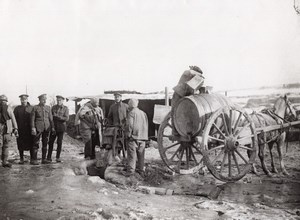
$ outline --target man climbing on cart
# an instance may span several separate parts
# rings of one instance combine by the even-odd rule
[[[205,88],[206,87],[202,87],[204,83],[204,78],[202,70],[197,66],[189,66],[190,69],[185,71],[184,72],[181,76],[179,81],[177,85],[173,88],[174,92],[172,99],[171,106],[171,114],[172,120],[173,122],[174,112],[175,108],[179,100],[184,97],[187,96],[200,93],[206,93]],[[172,133],[175,139],[180,136],[176,129],[174,125],[173,128]]]

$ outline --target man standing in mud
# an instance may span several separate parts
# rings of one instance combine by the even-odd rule
[[[17,138],[18,136],[18,129],[16,120],[12,110],[10,106],[7,105],[8,100],[6,96],[1,94],[0,99],[0,157],[2,161],[2,166],[10,168],[11,164],[8,162],[9,148],[11,146],[12,138],[12,132]]]
[[[148,139],[148,119],[146,113],[138,108],[138,100],[132,99],[128,101],[129,107],[129,112],[127,118],[125,130],[125,134],[127,139],[127,167],[124,174],[126,176],[132,175],[135,171],[143,177],[144,175],[144,167],[145,147],[145,143]]]
[[[106,128],[112,130],[113,134],[112,146],[112,150],[113,156],[116,161],[118,161],[120,160],[118,156],[115,148],[117,143],[116,142],[117,137],[119,129],[120,129],[124,130],[125,122],[126,124],[126,119],[128,111],[128,104],[122,102],[122,94],[117,92],[117,93],[114,94],[115,99],[115,103],[110,106],[108,116],[108,122],[111,126],[112,125],[116,127]]]
[[[63,101],[66,99],[62,96],[58,95],[56,97],[57,101],[57,105],[54,105],[51,110],[54,124],[55,132],[50,134],[49,145],[48,153],[47,158],[48,161],[52,161],[51,155],[52,157],[53,146],[56,139],[57,138],[56,162],[61,162],[60,156],[62,147],[63,137],[67,127],[66,123],[69,119],[69,112],[68,107],[63,105]]]
[[[28,101],[28,97],[30,97],[26,94],[24,94],[19,96],[21,103],[22,104],[14,108],[14,114],[16,119],[19,131],[19,136],[17,139],[17,144],[19,152],[20,157],[20,161],[19,164],[24,164],[24,151],[30,150],[30,160],[33,160],[33,136],[31,135],[30,116],[33,109],[33,108]]]
[[[99,104],[99,99],[97,98],[92,98],[90,102],[86,103],[78,112],[76,116],[75,123],[75,124],[79,124],[79,130],[82,138],[85,145],[84,150],[84,155],[85,159],[89,160],[90,159],[95,159],[95,149],[96,145],[101,146],[102,140],[102,126],[101,124],[103,120],[103,113],[102,109],[98,106]]]
[[[204,79],[202,70],[197,66],[189,66],[190,69],[185,71],[184,72],[181,76],[181,77],[177,85],[173,88],[174,92],[171,103],[171,116],[173,121],[174,114],[174,110],[179,100],[184,97],[187,96],[199,93],[204,93],[206,88],[202,87],[204,83]],[[179,136],[179,135],[175,127],[173,125],[172,133],[174,137]]]
[[[46,105],[46,102],[47,98],[46,94],[41,94],[43,95],[38,96],[39,100],[39,104],[33,107],[33,110],[31,114],[31,132],[34,136],[33,155],[33,159],[30,163],[33,165],[37,165],[39,164],[37,160],[37,155],[39,147],[40,138],[42,138],[42,164],[47,164],[51,163],[50,161],[46,160],[47,148],[47,147],[50,131],[55,132],[53,121],[53,119],[50,106]]]

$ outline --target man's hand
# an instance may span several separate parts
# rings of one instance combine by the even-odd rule
[[[19,137],[18,131],[19,130],[15,128],[13,132],[15,136],[15,137]]]
[[[54,135],[52,136],[56,135],[56,132],[54,128],[52,128],[51,131],[51,135]]]
[[[31,131],[31,135],[36,136],[37,135],[36,128],[32,128]]]

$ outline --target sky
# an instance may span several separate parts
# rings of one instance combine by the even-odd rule
[[[293,0],[156,0],[87,0],[0,0],[0,93],[7,95],[10,100],[18,102],[18,95],[25,93],[26,84],[31,99],[37,102],[37,96],[43,93],[51,95],[59,94],[66,96],[99,95],[105,90],[118,90],[123,89],[144,92],[162,91],[166,86],[171,90],[176,84],[181,74],[191,65],[198,65],[203,71],[206,79],[205,84],[214,87],[214,90],[229,90],[300,82],[300,17],[293,8]]]

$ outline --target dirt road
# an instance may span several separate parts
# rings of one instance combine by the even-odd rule
[[[0,167],[0,219],[38,219],[151,219],[299,219],[300,197],[300,148],[299,143],[292,143],[285,158],[287,168],[291,175],[288,177],[278,176],[274,178],[267,178],[262,172],[260,177],[250,174],[243,179],[236,183],[224,184],[215,180],[210,174],[203,175],[196,175],[174,176],[168,179],[164,178],[148,179],[135,183],[139,185],[147,185],[172,189],[179,195],[164,196],[152,194],[145,194],[137,190],[135,186],[116,186],[99,178],[86,175],[75,176],[74,167],[83,160],[82,149],[83,145],[78,141],[66,135],[62,154],[64,163],[54,163],[47,165],[30,166],[28,162],[24,165],[19,165],[16,147],[12,148],[10,157],[13,163],[12,169]],[[161,164],[156,148],[151,147],[146,149],[146,156],[149,167]],[[198,192],[208,192],[214,190],[218,186],[224,189],[216,200],[209,199],[204,196],[183,195]]]

